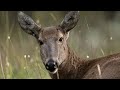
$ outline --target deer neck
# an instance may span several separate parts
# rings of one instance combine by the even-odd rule
[[[79,69],[80,71],[78,72],[82,72],[78,74],[81,74],[81,78],[83,73],[84,73],[83,68],[85,65],[84,66],[85,60],[82,59],[76,55],[76,53],[71,50],[69,46],[68,47],[68,55],[66,59],[67,60],[63,60],[65,61],[59,66],[58,73],[57,73],[53,75],[50,76],[54,79],[59,79],[57,78],[64,79],[70,79],[74,78],[72,79],[77,78],[77,73]]]

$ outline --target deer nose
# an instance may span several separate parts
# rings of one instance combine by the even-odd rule
[[[54,72],[58,67],[57,61],[56,63],[54,60],[49,60],[46,64],[45,66],[47,70],[51,71],[49,72]]]

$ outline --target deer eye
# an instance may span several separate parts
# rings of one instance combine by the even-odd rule
[[[44,44],[42,40],[39,40],[40,45],[43,45]]]
[[[59,42],[62,42],[63,41],[63,37],[61,37],[60,39],[59,37]]]

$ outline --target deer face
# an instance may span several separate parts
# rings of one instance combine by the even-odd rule
[[[34,36],[37,40],[40,46],[40,50],[41,58],[43,62],[43,63],[48,71],[54,74],[55,73],[56,73],[60,65],[66,60],[68,53],[67,40],[69,36],[69,31],[73,28],[74,28],[78,21],[78,11],[72,11],[68,13],[63,20],[61,24],[57,26],[53,26],[49,27],[41,28],[41,26],[37,25],[32,19],[32,18],[22,12],[19,12],[18,15],[18,21],[22,29],[29,34]]]
[[[55,73],[57,70],[59,65],[66,59],[67,53],[67,41],[66,43],[68,36],[68,34],[64,34],[61,30],[61,28],[56,26],[51,26],[53,27],[47,27],[42,30],[39,35],[38,42],[40,46],[41,57],[46,68],[48,70],[51,72]]]

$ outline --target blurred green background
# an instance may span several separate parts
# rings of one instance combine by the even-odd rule
[[[40,56],[39,48],[38,44],[33,36],[29,35],[22,30],[19,25],[17,21],[17,11],[0,11],[0,78],[3,79],[50,79],[49,75],[42,63]],[[80,19],[76,27],[70,32],[70,36],[68,42],[70,47],[74,50],[75,50],[78,55],[82,58],[87,60],[95,58],[101,57],[115,53],[116,53],[120,52],[120,12],[118,11],[81,11],[80,14]],[[67,12],[68,11],[25,11],[26,14],[30,15],[33,19],[44,27],[56,25],[60,24],[62,20]]]

